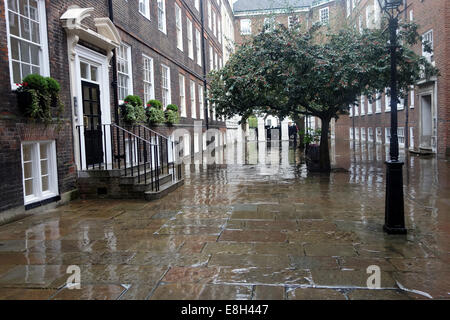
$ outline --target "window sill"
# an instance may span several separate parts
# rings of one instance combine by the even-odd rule
[[[53,193],[49,195],[40,199],[36,198],[35,199],[30,201],[27,203],[25,203],[25,210],[29,210],[54,202],[61,200],[61,199],[60,195],[57,195]]]

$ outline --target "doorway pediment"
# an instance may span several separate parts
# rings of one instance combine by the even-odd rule
[[[83,20],[89,17],[94,8],[81,8],[77,6],[71,6],[60,18],[62,24],[67,34],[69,46],[69,55],[73,61],[75,54],[75,47],[80,39],[107,51],[108,60],[113,56],[113,50],[119,46],[121,42],[119,32],[110,19],[106,17],[98,18],[94,19],[95,26],[97,30],[95,31],[82,24]]]

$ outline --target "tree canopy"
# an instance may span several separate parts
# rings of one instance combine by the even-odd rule
[[[366,29],[360,32],[348,28],[333,32],[324,32],[323,28],[317,25],[303,32],[300,26],[290,28],[280,24],[274,27],[268,26],[240,46],[222,70],[211,72],[211,86],[209,99],[215,106],[217,114],[228,117],[238,114],[245,120],[252,114],[269,114],[284,118],[288,116],[295,118],[301,115],[310,115],[320,118],[322,123],[321,152],[321,170],[330,171],[330,164],[328,146],[328,132],[330,120],[344,114],[348,114],[349,105],[356,104],[360,95],[366,95],[372,100],[390,84],[390,71],[389,34],[382,29]],[[406,96],[410,86],[416,83],[421,77],[434,75],[438,72],[427,60],[410,49],[420,38],[415,24],[402,24],[398,32],[399,46],[397,50],[398,76],[398,87],[401,95]]]

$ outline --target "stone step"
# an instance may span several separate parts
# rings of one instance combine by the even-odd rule
[[[176,190],[176,189],[184,184],[184,179],[181,179],[181,180],[170,182],[163,185],[160,185],[160,190],[158,191],[146,191],[145,194],[145,199],[149,201],[153,200],[160,199],[166,195]]]
[[[147,175],[147,181],[151,181],[152,174],[155,179],[156,174],[156,170],[155,169],[147,168],[144,170],[144,168],[140,168],[140,170],[133,170],[133,175],[131,175],[131,171],[127,171],[128,175],[120,177],[120,184],[123,185],[131,185],[138,184],[140,179],[141,183],[145,179],[145,175]],[[168,174],[167,172],[167,168],[163,168],[164,173],[161,173],[162,168],[160,168],[160,172],[159,175],[161,180],[161,177]]]
[[[148,176],[147,182],[142,181],[139,183],[134,183],[132,187],[134,191],[139,192],[145,192],[151,190],[151,180]],[[168,174],[160,175],[159,180],[159,185],[162,186],[168,183],[172,182],[172,173]],[[155,185],[156,181],[154,181],[154,187],[155,189]]]

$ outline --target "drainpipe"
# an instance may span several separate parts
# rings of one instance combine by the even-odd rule
[[[111,85],[113,89],[114,109],[114,120],[117,125],[119,125],[119,116],[118,107],[119,109],[118,103],[119,105],[117,86],[118,81],[117,78],[117,62],[116,53],[115,51],[111,60],[113,72],[113,80],[111,84]],[[113,1],[114,0],[108,0],[109,18],[114,25]]]
[[[202,58],[203,70],[203,74],[204,98],[203,96],[204,102],[204,109],[203,111],[205,115],[206,128],[208,131],[209,127],[209,119],[208,106],[208,102],[206,98],[207,86],[206,73],[207,75],[206,62],[206,49],[205,36],[204,15],[204,1],[200,1],[200,8],[202,37]]]

